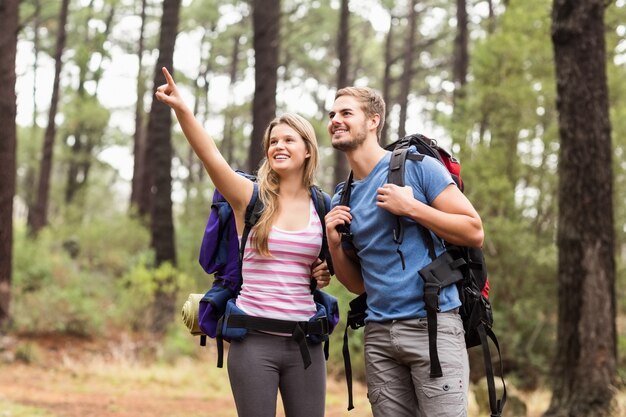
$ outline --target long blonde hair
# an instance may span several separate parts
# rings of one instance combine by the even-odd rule
[[[295,130],[303,139],[307,150],[310,156],[305,159],[302,180],[303,187],[310,193],[310,187],[314,185],[315,175],[319,159],[316,135],[312,126],[305,118],[293,113],[285,113],[271,121],[264,133],[263,142],[265,157],[258,171],[259,197],[264,204],[264,208],[259,220],[255,226],[253,235],[255,240],[255,245],[260,254],[264,256],[270,256],[268,241],[271,228],[278,210],[278,197],[280,189],[280,179],[278,175],[271,167],[267,157],[272,129],[279,124],[284,124]]]

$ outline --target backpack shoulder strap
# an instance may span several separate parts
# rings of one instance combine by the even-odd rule
[[[341,197],[340,200],[339,205],[350,206],[350,202],[351,192],[353,180],[353,173],[351,170],[345,182],[338,184],[335,190],[335,193],[340,192]]]
[[[405,184],[405,167],[407,159],[418,161],[421,161],[424,157],[424,155],[419,153],[410,153],[408,147],[392,149],[388,173],[388,183],[394,184],[403,187]]]
[[[388,172],[388,183],[394,184],[400,187],[405,186],[405,168],[407,159],[418,161],[423,160],[424,154],[409,152],[409,147],[405,146],[399,146],[392,150]],[[398,246],[397,251],[400,257],[404,269],[405,264],[403,254],[399,247],[403,241],[404,229],[400,217],[396,216],[396,225],[393,230],[393,240]],[[435,259],[434,243],[429,231],[425,228],[418,224],[427,245],[431,259]]]
[[[320,259],[325,260],[331,275],[333,275],[334,271],[330,254],[326,235],[325,218],[326,215],[330,209],[331,201],[330,196],[317,186],[311,186],[311,194],[315,208],[320,220],[322,228],[322,246],[320,254]]]
[[[249,234],[252,228],[256,223],[260,217],[261,213],[263,209],[263,204],[260,198],[258,198],[259,188],[258,190],[258,185],[255,181],[253,184],[253,192],[250,200],[246,209],[245,216],[245,224],[241,239],[239,253],[240,265],[242,259]]]

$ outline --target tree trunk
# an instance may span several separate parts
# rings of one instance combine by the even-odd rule
[[[146,152],[145,137],[144,114],[144,96],[146,91],[145,80],[143,74],[144,32],[146,21],[146,14],[147,0],[142,0],[140,13],[141,21],[137,54],[138,60],[137,83],[137,99],[135,109],[135,129],[133,137],[133,153],[134,159],[133,174],[131,186],[130,206],[135,208],[140,215],[144,216],[149,213],[150,191],[148,185],[143,182],[145,175],[145,164]]]
[[[39,33],[41,22],[41,0],[35,0],[34,3],[35,10],[33,18],[33,48],[34,56],[32,72],[33,70],[33,85],[32,96],[33,108],[32,119],[33,131],[37,126],[37,120],[38,112],[36,96],[37,98],[37,88],[38,84],[37,73],[39,64],[40,38]]]
[[[147,153],[146,136],[146,127],[144,123],[144,97],[146,90],[145,80],[143,74],[144,35],[144,31],[146,23],[146,14],[147,0],[142,0],[140,35],[138,42],[138,47],[137,98],[135,110],[135,121],[134,144],[133,149],[134,159],[133,176],[131,194],[131,206],[135,205],[140,216],[146,216],[150,213],[151,191],[150,187],[153,181],[148,175],[146,164]]]
[[[466,7],[466,0],[456,0],[457,10],[456,14],[457,18],[457,23],[456,34],[454,44],[454,63],[453,74],[455,86],[454,93],[454,102],[456,103],[458,99],[463,97],[464,93],[464,87],[467,82],[467,77],[469,62],[468,41],[469,43],[468,28],[468,15]]]
[[[353,82],[349,79],[350,59],[349,19],[349,0],[341,0],[340,15],[338,33],[338,51],[339,65],[337,77],[337,90],[348,86]],[[344,152],[334,152],[334,183],[336,184],[346,179],[349,172],[347,160]]]
[[[234,116],[230,110],[225,112],[224,119],[223,137],[220,148],[221,153],[223,154],[227,162],[233,164],[234,154]],[[227,109],[234,102],[233,98],[234,94],[234,88],[233,88],[237,78],[241,34],[236,34],[233,38],[233,47],[231,55],[231,61],[229,69],[228,104]]]
[[[391,68],[394,62],[393,57],[393,30],[395,17],[392,14],[390,21],[389,31],[388,31],[385,42],[385,64],[383,78],[383,84],[382,95],[386,105],[385,123],[381,132],[381,145],[384,146],[389,142],[389,115],[392,104],[391,99],[391,89],[392,85]]]
[[[57,112],[59,97],[59,91],[60,77],[62,65],[62,56],[66,41],[66,27],[69,5],[69,0],[62,0],[59,21],[55,52],[55,72],[52,91],[51,105],[49,110],[48,123],[45,133],[41,159],[37,195],[36,202],[33,213],[29,213],[29,231],[31,235],[36,235],[48,222],[47,215],[49,200],[50,177],[52,173],[53,149],[56,132],[56,128],[55,119]]]
[[[493,34],[495,30],[496,26],[496,20],[494,8],[493,0],[487,0],[488,8],[488,17],[487,30],[489,34]]]
[[[10,321],[10,310],[12,270],[13,236],[13,200],[15,193],[16,171],[16,95],[15,91],[16,77],[15,68],[18,25],[18,0],[4,0],[0,5],[0,84],[5,89],[0,97],[0,150],[0,226],[0,279],[0,329],[4,328]]]
[[[616,379],[616,321],[614,232],[611,130],[609,118],[604,16],[606,0],[577,1],[573,0],[554,0],[552,15],[552,36],[556,68],[557,92],[557,107],[559,114],[559,131],[561,140],[559,160],[559,211],[557,238],[559,256],[558,267],[559,295],[557,349],[554,365],[554,388],[550,408],[544,415],[562,417],[597,417],[614,415],[612,410]]]
[[[258,168],[259,163],[264,157],[262,142],[263,135],[270,121],[276,116],[276,98],[277,76],[280,36],[280,0],[253,0],[253,30],[254,34],[253,43],[255,54],[255,88],[253,102],[253,128],[248,157],[248,172],[255,172]]]
[[[206,100],[210,87],[210,75],[213,65],[212,58],[212,54],[204,51],[211,50],[204,45],[210,42],[206,39],[208,34],[216,30],[213,28],[204,28],[203,36],[200,41],[200,49],[201,51],[200,64],[194,85],[194,102],[193,113],[197,120],[203,123],[209,120],[210,114],[210,108]],[[189,146],[187,150],[187,154],[185,163],[188,170],[188,174],[184,181],[185,197],[184,210],[185,214],[190,212],[192,200],[192,191],[201,181],[204,170],[204,166],[195,153],[193,149]]]
[[[153,193],[151,209],[151,245],[154,250],[156,265],[159,266],[166,262],[176,265],[176,257],[174,241],[174,229],[172,213],[172,180],[171,176],[172,158],[171,128],[172,120],[170,108],[157,100],[153,99],[150,112],[147,131],[148,157],[146,161],[148,169],[152,170],[151,177],[155,179],[151,189]],[[165,67],[173,73],[173,56],[179,21],[180,4],[181,0],[164,0],[159,43],[159,56],[155,67],[154,92],[158,86],[166,82],[161,68]],[[176,308],[175,304],[175,292],[170,290],[173,276],[159,282],[154,305],[152,329],[159,333],[165,331],[167,324],[170,323]]]
[[[48,124],[44,137],[43,148],[41,154],[41,163],[39,169],[39,179],[37,189],[37,198],[34,209],[34,213],[28,216],[29,224],[28,223],[30,235],[36,235],[44,226],[48,224],[48,203],[50,192],[50,176],[52,173],[52,151],[54,147],[54,138],[56,135],[56,125],[55,120],[59,103],[59,86],[61,78],[61,69],[63,65],[62,57],[67,35],[65,30],[70,0],[62,0],[61,5],[61,10],[59,14],[59,25],[57,35],[56,47],[54,55],[54,81],[52,85],[52,98],[50,102],[50,109],[48,112]]]
[[[401,79],[400,98],[400,104],[399,127],[398,134],[399,138],[405,137],[406,132],[405,124],[408,110],[408,97],[410,93],[413,73],[413,66],[415,42],[415,37],[417,26],[417,14],[416,10],[417,0],[411,0],[409,14],[408,13],[409,26],[405,45],[404,62],[404,71]]]
[[[40,34],[40,28],[42,23],[41,12],[41,0],[35,0],[34,5],[35,9],[33,19],[33,64],[32,68],[33,80],[32,98],[31,99],[33,104],[32,121],[29,140],[33,143],[39,140],[40,133],[37,121],[39,110],[37,104],[38,78],[37,77],[39,65],[39,54],[41,49]],[[23,191],[24,198],[29,214],[34,212],[35,200],[36,202],[35,193],[37,183],[36,174],[37,176],[36,164],[28,163],[26,166],[26,171],[23,182]]]

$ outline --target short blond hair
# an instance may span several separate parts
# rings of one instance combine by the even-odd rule
[[[368,87],[346,87],[337,91],[335,95],[335,100],[342,96],[350,96],[356,98],[361,104],[361,108],[367,117],[371,117],[378,114],[381,119],[377,128],[377,137],[380,142],[382,129],[385,123],[386,105],[384,100],[380,94],[375,90]]]

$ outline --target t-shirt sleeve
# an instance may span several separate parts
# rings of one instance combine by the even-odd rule
[[[430,205],[435,198],[446,188],[454,182],[450,174],[442,163],[430,156],[424,156],[423,160],[413,164],[414,170],[407,170],[407,173],[410,172],[417,178],[412,182],[415,190],[425,198],[425,202]]]
[[[336,185],[333,195],[331,199],[331,209],[338,205],[340,201],[341,197],[341,193],[345,185],[343,182]]]

